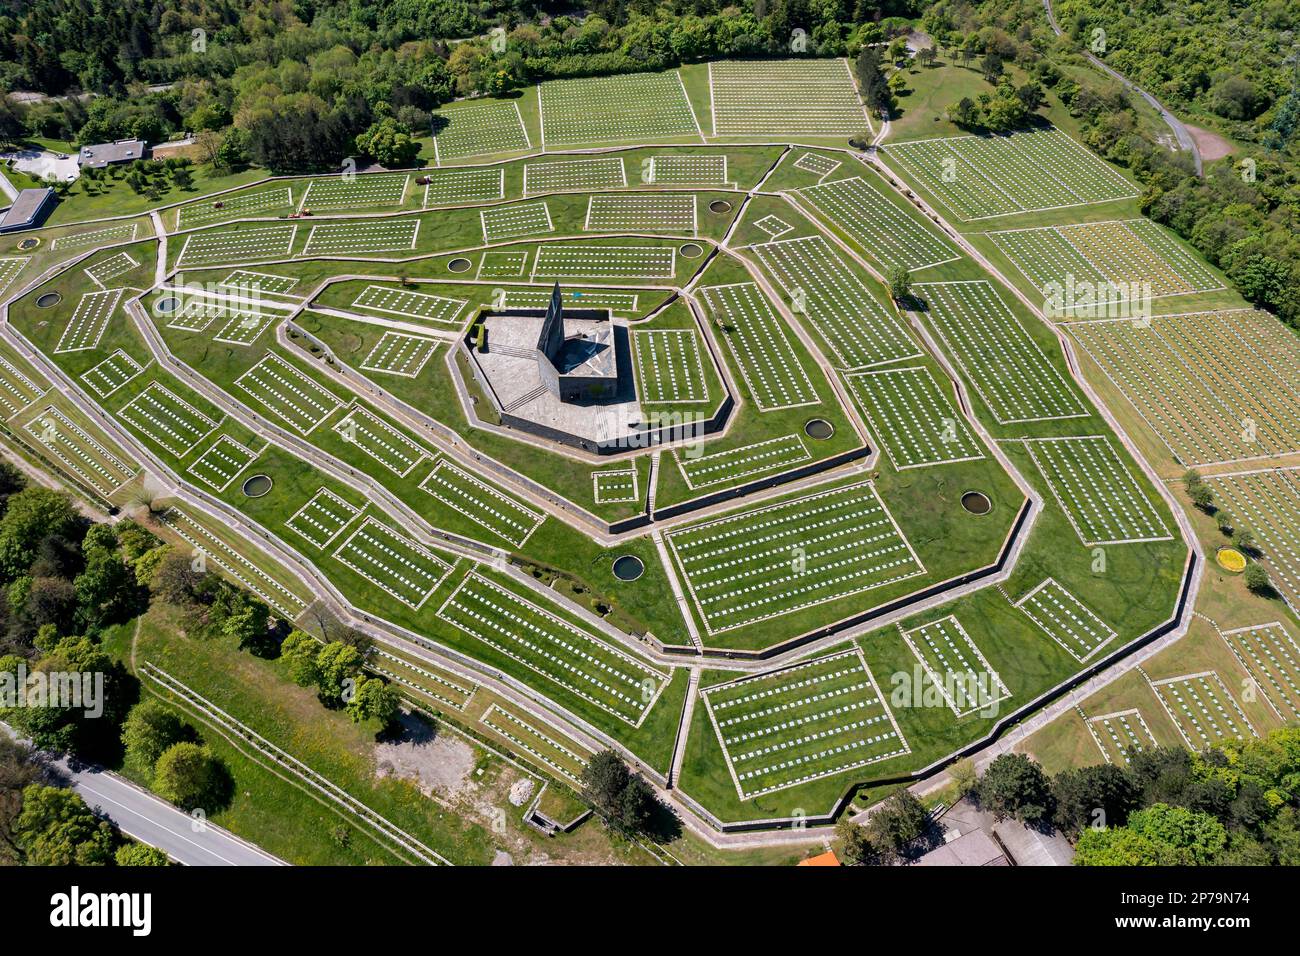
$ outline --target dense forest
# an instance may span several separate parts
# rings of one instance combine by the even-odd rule
[[[499,27],[510,35],[506,50],[496,50],[492,72],[518,78],[656,68],[707,56],[787,51],[793,29],[803,29],[815,50],[840,50],[855,25],[895,15],[915,15],[921,7],[910,0],[750,0],[737,4],[710,0],[658,3],[641,0],[598,0],[576,13],[563,4],[494,0],[472,3],[455,0],[384,0],[368,4],[306,0],[238,4],[223,0],[8,0],[0,6],[0,86],[54,93],[78,89],[101,93],[122,93],[133,80],[155,85],[183,78],[229,78],[245,66],[297,61],[343,46],[359,56],[369,50],[398,50],[406,44],[432,42],[439,59],[448,60],[453,41],[486,36]],[[456,66],[472,67],[481,50],[474,44]]]
[[[186,635],[227,642],[262,658],[286,658],[293,681],[315,689],[320,703],[384,733],[398,717],[399,698],[395,687],[363,670],[370,642],[346,629],[330,626],[332,640],[321,641],[278,620],[266,605],[195,561],[192,552],[162,542],[151,530],[153,511],[142,511],[140,521],[95,522],[80,512],[69,494],[29,484],[16,469],[0,461],[0,719],[24,739],[16,742],[0,729],[0,865],[166,865],[166,856],[129,840],[89,808],[47,756],[52,753],[119,769],[184,810],[218,811],[231,801],[234,783],[230,770],[205,742],[202,731],[140,685],[138,678],[105,647],[107,632],[157,608]],[[72,705],[56,693],[73,675],[85,689]]]
[[[1237,138],[1290,138],[1300,120],[1296,29],[1300,27],[1300,5],[1293,0],[1254,0],[1248,3],[1213,0],[1193,4],[1172,0],[1059,0],[1054,4],[1062,29],[1172,107],[1215,116],[1233,123]]]

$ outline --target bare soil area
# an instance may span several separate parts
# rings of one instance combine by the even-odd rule
[[[466,741],[452,734],[442,732],[425,721],[409,714],[403,714],[401,720],[403,730],[399,738],[375,744],[375,754],[378,775],[383,776],[396,776],[412,780],[425,792],[431,792],[446,800],[455,800],[471,781],[476,761],[473,749]]]
[[[1211,162],[1222,158],[1235,152],[1234,146],[1229,140],[1218,134],[1208,130],[1190,125],[1186,126],[1192,136],[1202,157],[1203,162]]]

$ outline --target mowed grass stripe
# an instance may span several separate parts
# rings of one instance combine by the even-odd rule
[[[660,73],[641,73],[545,81],[538,88],[544,145],[578,145],[601,142],[648,141],[701,135],[678,71],[670,70]]]
[[[707,688],[700,691],[738,794],[744,800],[841,773],[910,752],[860,651],[856,647],[808,661]]]
[[[723,339],[731,350],[747,387],[760,410],[767,411],[820,403],[817,392],[799,358],[789,329],[775,307],[754,281],[739,284],[707,287],[700,290],[701,299],[721,330]]]
[[[29,406],[45,393],[45,389],[39,385],[28,375],[4,357],[0,355],[0,409],[4,410],[6,418],[11,417]]]
[[[589,751],[565,737],[535,718],[521,716],[514,711],[494,702],[489,706],[480,719],[482,725],[513,744],[522,751],[526,758],[539,763],[546,770],[557,774],[573,784],[581,786],[581,777],[591,756]]]
[[[399,477],[404,477],[423,460],[432,457],[433,453],[419,445],[393,426],[362,406],[354,405],[332,428],[344,441],[378,462]]]
[[[958,258],[957,249],[930,227],[895,204],[861,176],[796,190],[796,195],[806,200],[820,215],[849,236],[865,254],[886,269],[897,267],[916,270]]]
[[[438,612],[438,617],[545,680],[541,687],[553,684],[633,726],[639,725],[668,681],[669,676],[617,649],[600,638],[498,584],[474,570],[463,579]],[[531,684],[536,678],[519,675]]]
[[[868,480],[774,504],[762,506],[673,531],[666,536],[700,616],[712,635],[853,595],[925,573],[925,569]]]
[[[92,391],[102,399],[107,398],[142,372],[144,368],[122,349],[117,349],[105,359],[83,373],[80,377]]]
[[[268,351],[260,361],[237,378],[234,384],[260,406],[301,434],[307,434],[344,404],[342,400],[276,354]]]
[[[1190,749],[1199,750],[1231,740],[1245,740],[1257,734],[1236,700],[1231,694],[1219,673],[1214,670],[1152,681],[1150,685],[1183,737]]]
[[[1089,414],[1077,393],[987,279],[958,282],[921,283],[913,287],[926,303],[928,318],[1000,425],[1084,416]]]
[[[1016,602],[1015,606],[1024,612],[1034,623],[1079,662],[1087,661],[1103,647],[1117,637],[1117,633],[1094,612],[1052,578],[1047,578]]]
[[[366,516],[357,528],[353,530],[334,553],[335,559],[391,596],[412,608],[419,609],[450,570],[451,566],[420,544],[372,517]]]
[[[283,523],[318,549],[326,549],[362,510],[356,507],[322,486],[314,495]]]
[[[133,477],[138,466],[118,456],[55,406],[50,405],[23,426],[23,430],[36,439],[63,468],[96,492],[106,498]]]
[[[867,371],[846,376],[846,380],[897,470],[984,458],[980,443],[926,367],[917,366],[883,371]]]
[[[184,458],[198,443],[218,426],[219,422],[215,421],[156,381],[150,383],[143,391],[118,411],[118,417],[145,437],[177,458]]]
[[[1026,440],[1026,447],[1084,545],[1116,544],[1145,541],[1170,540],[1172,536],[1156,508],[1107,437],[1098,435]]]
[[[516,547],[522,547],[544,519],[544,515],[532,510],[470,474],[446,458],[441,458],[419,487],[444,505],[486,529]]]
[[[988,708],[1012,695],[956,617],[949,616],[902,632],[904,640],[958,718]]]
[[[1229,510],[1239,524],[1253,532],[1263,557],[1271,572],[1273,586],[1295,606],[1300,603],[1300,471],[1290,468],[1227,476],[1212,476],[1205,479],[1215,491],[1218,501]]]
[[[1273,622],[1268,624],[1240,628],[1221,632],[1223,638],[1233,652],[1250,673],[1278,715],[1288,721],[1300,718],[1300,645],[1281,622]]]
[[[831,248],[821,235],[759,244],[751,247],[765,267],[795,304],[795,310],[830,346],[837,364],[846,369],[872,366],[920,355],[920,350],[896,317],[886,312],[871,294],[866,285]]]
[[[186,472],[217,491],[222,491],[258,457],[258,453],[250,449],[226,435],[220,435],[215,442],[190,464]]]

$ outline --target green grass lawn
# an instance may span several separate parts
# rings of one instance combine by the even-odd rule
[[[260,456],[256,470],[272,478],[272,491],[253,500],[242,494],[238,481],[219,496],[307,557],[362,611],[387,619],[444,645],[462,649],[479,659],[504,670],[610,733],[661,772],[667,769],[675,723],[686,688],[686,672],[678,672],[640,728],[634,728],[509,659],[499,655],[439,618],[436,611],[469,568],[470,563],[443,552],[439,557],[456,568],[417,610],[399,603],[376,584],[333,556],[346,534],[321,549],[283,525],[322,486],[360,510],[366,501],[356,492],[274,446]],[[648,575],[620,590],[611,570],[614,552],[606,552],[573,530],[554,525],[564,544],[555,543],[544,526],[536,536],[546,550],[554,548],[567,555],[561,580],[555,588],[580,603],[611,603],[611,619],[630,631],[634,625],[656,628],[666,610],[661,598],[667,587],[653,565],[655,558],[648,540],[620,547],[616,553],[639,553],[647,565]],[[525,565],[549,582],[557,571],[535,563]],[[547,609],[563,618],[571,613],[557,604]],[[529,600],[547,602],[534,593]],[[669,642],[681,640],[674,631]]]
[[[185,635],[165,612],[156,611],[144,618],[134,651],[137,663],[152,662],[339,786],[456,863],[483,863],[490,859],[492,839],[485,827],[467,822],[427,799],[410,782],[377,776],[373,752],[374,728],[354,724],[342,713],[325,710],[309,690],[298,688],[286,679],[283,664],[258,659],[217,638],[196,639]],[[300,832],[275,842],[290,850],[306,840],[304,831],[324,830],[320,822],[336,815],[320,806],[315,812],[309,812]],[[278,816],[267,810],[262,818],[251,815],[247,805],[232,804],[229,821],[249,833],[260,833],[267,817]],[[330,839],[328,830],[316,836]]]
[[[466,741],[474,753],[476,800],[501,802],[501,832],[488,825],[489,806],[470,810],[421,792],[410,780],[390,775],[379,766],[373,726],[353,724],[342,712],[325,709],[311,692],[290,682],[283,662],[255,657],[223,638],[189,636],[174,612],[161,605],[139,619],[138,637],[133,622],[115,629],[105,638],[108,650],[124,662],[152,662],[458,865],[482,865],[498,850],[541,852],[558,859],[648,862],[643,852],[610,839],[602,827],[591,823],[555,839],[544,838],[522,823],[522,810],[505,802],[505,788],[519,774],[508,763],[448,729],[438,731]],[[199,729],[205,740],[226,763],[236,783],[232,801],[210,817],[211,821],[298,865],[388,865],[412,862],[408,853],[394,848],[371,830],[308,791],[290,775],[272,771],[255,751],[222,736],[179,703],[176,711]],[[149,781],[125,768],[142,785]],[[158,685],[145,681],[145,693]]]
[[[125,181],[119,167],[113,168],[106,179],[94,183],[83,179],[74,184],[49,216],[48,224],[53,225],[103,218],[134,215],[154,208],[190,201],[204,195],[257,181],[269,176],[265,170],[254,168],[233,172],[218,170],[207,164],[197,164],[193,168],[193,183],[184,189],[170,184],[155,197],[134,191]]]
[[[392,418],[362,399],[371,383],[445,426],[465,448],[492,458],[606,522],[633,517],[646,509],[648,455],[605,461],[541,449],[469,420],[451,378],[468,378],[463,357],[442,341],[413,378],[366,369],[365,384],[354,376],[386,330],[323,312],[346,309],[372,283],[465,301],[455,320],[463,324],[501,288],[524,288],[549,235],[574,235],[573,245],[680,247],[688,236],[644,238],[654,224],[619,237],[587,238],[588,192],[523,195],[524,158],[502,159],[505,214],[544,201],[554,232],[487,238],[497,249],[527,255],[521,276],[478,278],[485,239],[479,207],[422,211],[412,186],[398,219],[297,219],[298,233],[284,254],[256,242],[226,265],[182,264],[190,281],[218,282],[245,261],[287,257],[252,269],[299,280],[280,300],[308,298],[337,275],[374,276],[330,283],[296,320],[308,334],[280,347],[267,329],[251,348],[213,341],[214,328],[193,333],[156,323],[170,350],[196,373],[270,421],[288,427],[235,382],[271,350],[287,364],[301,389],[325,388],[339,400],[303,438],[353,474],[366,475],[431,526],[502,550],[542,587],[533,592],[495,571],[479,570],[566,623],[588,630],[594,626],[573,604],[632,635],[683,646],[691,641],[656,547],[648,535],[600,542],[552,515],[520,540],[441,501],[422,488],[440,455],[423,427]],[[747,206],[729,252],[713,253],[744,204],[731,188],[700,184],[672,194],[696,196],[702,257],[675,256],[672,276],[565,278],[565,287],[639,297],[625,312],[634,336],[691,331],[701,351],[705,402],[664,402],[667,411],[712,411],[729,380],[739,401],[724,432],[703,444],[705,455],[741,454],[795,437],[814,462],[881,442],[871,431],[869,408],[849,408],[841,370],[824,370],[807,343],[826,351],[822,329],[804,314],[790,351],[816,393],[817,404],[761,411],[750,392],[726,326],[701,324],[684,299],[662,305],[707,267],[695,287],[753,281],[760,260],[744,246],[769,241],[780,222],[791,227],[780,239],[824,235],[826,231],[775,192],[809,186],[821,177],[792,164],[809,150],[839,164],[825,181],[862,174],[900,211],[916,220],[917,209],[853,160],[825,149],[711,145],[694,149],[677,145],[619,150],[630,192],[597,195],[638,195],[640,169],[653,156],[727,155],[729,180],[749,189],[780,159],[778,170]],[[1101,556],[1082,543],[1019,439],[1110,433],[1083,394],[1084,417],[999,425],[967,379],[966,388],[974,413],[1045,503],[1005,587],[985,588],[901,622],[908,629],[954,614],[1011,693],[999,711],[1021,706],[1084,666],[1010,604],[1050,576],[1118,633],[1105,653],[1162,621],[1172,609],[1186,551],[1181,541],[1106,546]],[[321,488],[401,534],[403,529],[361,493],[273,444],[242,474],[265,473],[274,483],[265,497],[248,498],[235,479],[222,491],[197,483],[302,554],[357,608],[511,676],[540,697],[616,739],[656,772],[667,772],[688,682],[685,669],[668,669],[668,684],[637,727],[567,686],[449,623],[437,612],[475,564],[434,546],[430,565],[448,568],[414,607],[334,556],[361,519],[323,546],[285,525]],[[717,649],[760,650],[992,563],[1001,549],[1024,496],[987,447],[983,459],[898,470],[884,453],[870,473],[841,471],[817,487],[776,493],[769,504],[869,479],[924,570],[922,574],[710,635],[704,641]],[[158,665],[230,702],[231,711],[267,736],[292,742],[317,769],[351,780],[435,845],[472,863],[491,858],[493,837],[435,808],[408,784],[374,780],[365,733],[285,685],[278,665],[146,627],[145,644]],[[747,800],[738,798],[703,707],[697,707],[689,735],[681,788],[725,821],[823,812],[848,788],[917,769],[987,732],[996,714],[954,715],[945,703],[910,699],[918,662],[896,626],[863,634],[858,642],[910,749],[905,755]],[[97,288],[83,271],[127,250],[139,263],[112,281],[141,292],[153,282],[152,225],[140,218],[135,236],[56,276],[10,309],[12,324],[77,381],[119,349],[144,366],[150,357],[142,339],[119,307],[93,349],[52,354],[80,297]],[[184,448],[138,423],[128,425],[152,452],[182,476],[220,439],[260,449],[262,443],[184,380],[152,366],[97,403],[114,416],[156,382],[218,426]],[[958,93],[986,85],[973,69],[944,68],[909,72],[915,91],[905,98],[891,140],[952,133],[930,117]],[[288,796],[302,822],[276,843],[297,860],[354,862],[381,858],[386,851],[358,836],[346,847],[333,838],[328,811]],[[924,367],[950,397],[946,371],[912,323],[934,330],[933,316],[898,311],[870,270],[836,250],[878,308],[900,323],[918,354],[896,364]],[[776,472],[760,469],[706,481],[665,452],[658,471],[656,506],[661,509]],[[252,806],[285,785],[219,739],[246,788],[228,811],[231,827],[260,832],[273,824]],[[392,445],[428,451],[401,473],[339,430],[352,405],[363,406]],[[94,228],[60,220],[45,231],[26,276],[75,254],[75,237]],[[1133,214],[1133,200],[997,219],[996,228]],[[1008,293],[997,291],[1054,369],[1069,376],[1054,330]],[[636,469],[637,500],[596,504],[591,473],[616,467]],[[304,256],[310,231],[342,225],[356,234],[333,261]],[[988,277],[965,257],[924,270],[917,280],[957,282]],[[364,230],[382,222],[420,225],[413,248],[391,249]],[[708,116],[708,81],[701,66],[680,71],[696,116]],[[541,142],[536,89],[515,99],[534,148]],[[77,208],[119,208],[137,214],[120,182]],[[612,562],[625,553],[642,559],[646,573],[634,583],[615,579]],[[237,220],[187,235],[252,235],[271,224]],[[992,514],[973,517],[959,503],[968,490],[984,491],[994,504]],[[372,319],[410,321],[444,335],[459,326],[369,310]],[[511,488],[465,465],[502,502],[521,503]],[[833,425],[830,439],[805,438],[804,425],[815,416]],[[1081,725],[1050,746],[1067,762]],[[287,584],[293,574],[259,555],[254,563]],[[64,297],[56,309],[36,308],[35,297],[50,290]],[[1152,499],[1154,491],[1122,449],[1121,460]],[[468,381],[470,397],[489,426],[486,398]],[[174,268],[186,236],[170,237],[167,260]],[[962,226],[982,250],[986,223]],[[757,506],[742,499],[722,510],[746,514]],[[451,272],[448,264],[460,256],[470,261],[469,272]],[[237,544],[235,530],[212,528],[221,540]],[[1177,525],[1159,500],[1156,509],[1169,529]],[[1221,301],[1218,293],[1188,299],[1198,305]],[[707,669],[705,685],[732,675]],[[709,213],[712,200],[726,200],[732,208]],[[219,187],[215,177],[186,200]],[[354,371],[337,374],[329,354]]]

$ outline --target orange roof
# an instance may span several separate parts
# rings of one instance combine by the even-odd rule
[[[833,851],[828,851],[819,855],[801,861],[796,865],[801,866],[840,866],[840,863]]]

